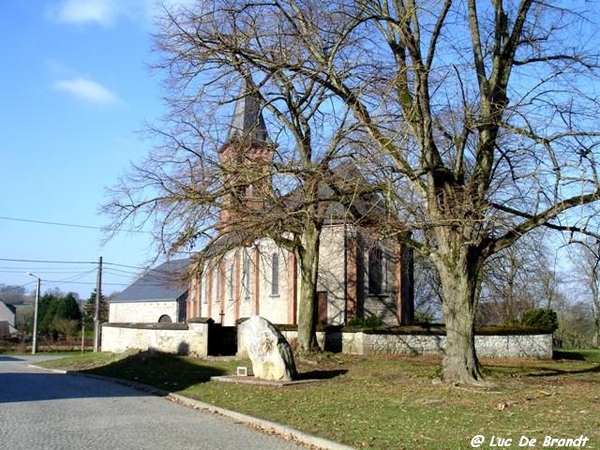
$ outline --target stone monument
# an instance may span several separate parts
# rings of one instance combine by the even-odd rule
[[[253,372],[255,377],[266,380],[281,381],[291,381],[297,376],[297,372],[290,344],[274,325],[267,320],[259,316],[253,316],[239,325],[239,334],[240,344],[244,346],[252,363]]]

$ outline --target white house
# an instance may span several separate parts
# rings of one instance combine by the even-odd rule
[[[16,308],[12,305],[7,305],[4,301],[0,300],[0,337],[8,336],[17,332],[17,330],[15,326],[16,322]]]
[[[181,322],[185,320],[186,316],[187,284],[183,276],[189,263],[187,259],[167,261],[156,268],[150,270],[109,302],[109,323],[146,323],[169,322]]]

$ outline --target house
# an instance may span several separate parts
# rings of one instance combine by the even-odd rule
[[[15,328],[16,318],[16,308],[12,305],[6,304],[4,301],[0,300],[0,338],[8,336],[17,332],[17,329]]]
[[[327,220],[321,232],[317,300],[317,319],[320,324],[344,325],[353,318],[378,317],[383,323],[391,326],[413,323],[413,284],[411,251],[399,242],[381,238],[371,229],[357,225],[356,217],[348,217],[348,209],[339,203],[333,203],[328,206]],[[220,214],[220,234],[204,251],[200,275],[191,279],[187,304],[187,319],[202,317],[209,318],[225,326],[235,326],[238,319],[258,314],[277,324],[297,324],[300,277],[298,264],[293,253],[281,248],[273,239],[266,237],[249,240],[243,231],[232,232],[229,224],[236,222],[235,212],[228,210],[226,200]],[[222,164],[249,165],[231,173],[246,173],[264,170],[266,176],[254,178],[259,180],[242,187],[232,201],[241,202],[245,208],[262,208],[260,196],[255,194],[264,189],[272,189],[267,171],[272,162],[275,145],[269,140],[259,101],[254,95],[247,94],[240,97],[236,104],[227,141],[220,150]],[[354,206],[355,214],[377,213],[376,198],[364,196]],[[325,185],[321,190],[327,195]]]
[[[109,323],[147,323],[170,322],[185,322],[186,314],[187,284],[183,279],[190,261],[185,259],[166,261],[156,268],[151,269],[109,302]]]

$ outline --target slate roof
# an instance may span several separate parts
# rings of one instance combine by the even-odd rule
[[[253,94],[248,87],[244,85],[236,102],[229,131],[228,142],[235,141],[242,141],[250,143],[263,144],[269,143],[269,139],[264,119],[261,110],[260,101],[256,94]]]
[[[333,168],[330,182],[337,186],[337,192],[330,186],[325,183],[320,184],[318,192],[319,200],[326,204],[327,208],[324,214],[326,224],[344,223],[345,222],[354,223],[363,221],[367,219],[376,220],[384,216],[386,212],[381,196],[375,192],[366,179],[352,163],[345,163]],[[290,209],[297,209],[304,207],[304,200],[302,192],[299,187],[289,195],[285,202]]]
[[[150,270],[110,301],[116,303],[142,302],[155,301],[175,301],[187,293],[188,286],[183,276],[189,263],[189,259],[176,260],[168,261],[157,267]]]
[[[0,298],[0,302],[5,305],[8,310],[14,314],[16,314],[16,306],[12,305],[5,302],[1,299]]]
[[[252,242],[254,238],[251,233],[243,230],[235,230],[235,231],[218,236],[205,246],[203,257],[210,258],[219,255],[223,255],[229,250],[242,246],[247,245]]]

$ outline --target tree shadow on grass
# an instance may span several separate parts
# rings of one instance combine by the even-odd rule
[[[82,373],[114,378],[152,386],[158,389],[168,391],[176,391],[183,390],[193,385],[210,381],[211,377],[225,375],[227,371],[208,362],[199,360],[195,361],[175,355],[151,351],[146,351],[135,354],[104,366],[81,371]]]
[[[566,360],[583,361],[587,360],[584,354],[580,352],[572,351],[565,351],[555,350],[553,353],[553,360]]]
[[[554,367],[542,367],[538,369],[543,372],[537,373],[530,373],[525,376],[533,378],[541,377],[564,376],[574,375],[589,374],[600,373],[600,364],[595,364],[597,365],[591,367],[580,369],[571,370],[565,369],[561,369]],[[596,380],[600,383],[600,378]]]
[[[590,363],[594,365],[582,368],[563,368],[548,366],[527,367],[519,366],[503,366],[502,369],[503,374],[500,376],[503,378],[514,377],[529,378],[533,379],[537,378],[554,377],[564,376],[562,377],[600,373],[600,364]],[[600,382],[600,376],[599,378],[593,380]],[[513,372],[505,372],[507,371],[511,371],[512,368]]]

